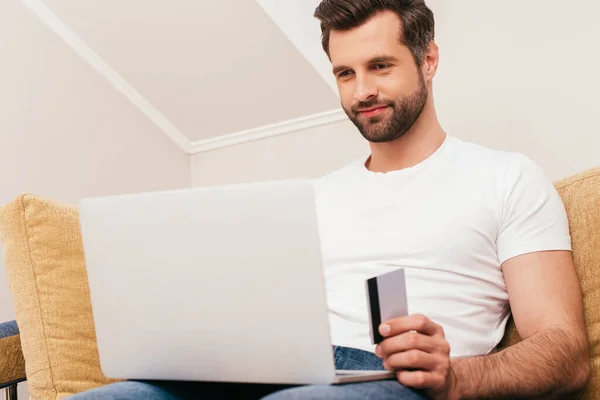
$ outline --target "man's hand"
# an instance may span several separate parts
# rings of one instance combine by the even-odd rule
[[[405,386],[418,389],[423,389],[430,398],[437,400],[445,400],[454,398],[455,379],[451,368],[449,344],[445,338],[443,328],[423,315],[413,315],[390,320],[378,327],[380,332],[385,339],[376,349],[376,354],[383,359],[385,368],[396,372],[397,381]]]

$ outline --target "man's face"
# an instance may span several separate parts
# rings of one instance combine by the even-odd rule
[[[360,27],[347,31],[331,31],[329,52],[341,99],[342,106],[348,116],[367,140],[371,142],[388,142],[396,140],[406,133],[419,118],[428,98],[428,91],[421,70],[417,66],[409,49],[400,42],[401,22],[398,16],[390,11],[378,14]]]

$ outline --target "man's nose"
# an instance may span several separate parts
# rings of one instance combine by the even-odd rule
[[[362,78],[357,78],[356,83],[356,87],[354,96],[356,100],[360,102],[364,102],[378,96],[378,91],[376,87],[370,80],[365,77],[360,77]]]

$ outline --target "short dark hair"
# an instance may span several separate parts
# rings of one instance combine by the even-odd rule
[[[418,64],[422,63],[427,53],[430,42],[435,39],[435,23],[433,13],[423,0],[323,0],[316,9],[313,16],[321,21],[322,47],[329,57],[329,39],[331,30],[348,30],[358,27],[380,12],[391,11],[397,14],[401,21],[402,29],[400,33],[400,42],[407,46]]]

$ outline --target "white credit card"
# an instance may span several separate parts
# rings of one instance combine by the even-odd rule
[[[378,344],[384,339],[379,332],[379,325],[388,320],[408,315],[408,307],[406,293],[406,285],[404,269],[400,269],[368,279],[365,283],[370,322],[370,327],[371,339],[373,344]]]

